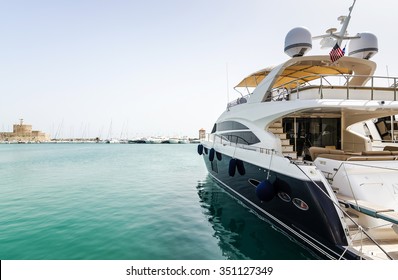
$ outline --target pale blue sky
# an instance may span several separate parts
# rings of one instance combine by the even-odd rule
[[[162,0],[137,1],[133,0],[20,0],[6,1],[0,0],[0,30],[1,34],[0,55],[0,130],[11,130],[21,117],[35,129],[65,137],[98,136],[105,138],[111,133],[115,137],[121,136],[178,135],[197,136],[199,128],[204,128],[209,131],[217,117],[226,108],[228,87],[230,101],[239,95],[231,88],[249,74],[265,67],[281,63],[288,58],[283,51],[284,38],[288,31],[297,26],[306,26],[314,36],[322,34],[330,27],[340,27],[336,19],[341,15],[346,15],[352,1],[287,0],[283,1],[247,0],[202,0],[198,1]],[[387,76],[387,67],[390,76],[398,76],[398,66],[396,46],[396,34],[398,2],[383,0],[375,1],[357,0],[348,30],[352,35],[365,31],[373,32],[379,39],[379,53],[372,59],[379,64],[377,74]],[[330,50],[319,50],[317,41],[313,41],[314,49],[309,54],[326,53]],[[226,70],[228,64],[228,84]]]

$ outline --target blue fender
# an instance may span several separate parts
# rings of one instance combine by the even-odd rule
[[[237,159],[236,162],[236,166],[239,174],[241,175],[245,175],[246,171],[245,173],[245,169],[244,164],[242,160]]]
[[[229,163],[229,168],[228,170],[229,176],[233,177],[235,175],[236,169],[236,159],[231,159]]]
[[[215,152],[214,148],[211,148],[209,152],[209,160],[212,162],[214,160]]]
[[[265,201],[265,202],[269,201],[273,199],[275,195],[275,188],[271,182],[267,180],[263,180],[260,184],[257,185],[256,190],[256,194],[260,201]]]
[[[202,144],[199,144],[197,148],[197,151],[199,155],[202,155],[203,153],[203,148],[204,148]]]

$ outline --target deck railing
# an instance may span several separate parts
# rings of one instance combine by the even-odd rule
[[[222,135],[208,133],[207,136],[207,140],[208,142],[217,143],[224,145],[232,146],[238,148],[254,151],[264,154],[269,154],[267,155],[273,154],[277,154],[277,150],[259,147],[258,147],[247,144],[238,143],[238,138],[235,139],[235,141],[230,141],[234,139],[229,139],[226,137]]]
[[[267,101],[275,101],[288,100],[292,97],[295,99],[311,99],[315,98],[320,99],[336,99],[359,100],[380,100],[397,101],[398,83],[397,85],[398,78],[394,77],[376,76],[350,75],[310,75],[286,83],[272,90]],[[350,82],[353,78],[367,81],[364,86],[352,85]],[[310,81],[303,84],[298,83],[303,80],[308,80]],[[317,94],[314,96],[314,89]],[[383,83],[388,85],[382,86]]]
[[[316,75],[310,75],[296,79],[272,89],[267,95],[265,99],[266,102],[303,99],[335,99],[358,100],[397,101],[398,95],[398,77],[374,76],[352,75],[324,75],[318,74]],[[227,108],[246,103],[252,94],[248,94],[228,103]],[[350,82],[353,78],[367,81],[364,86],[352,85]],[[302,83],[303,80],[308,80],[308,82]]]
[[[248,94],[246,95],[236,99],[231,102],[230,101],[227,105],[227,108],[233,107],[241,104],[247,103],[247,101],[250,97],[250,94]]]

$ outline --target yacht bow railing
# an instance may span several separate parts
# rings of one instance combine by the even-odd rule
[[[248,95],[243,96],[232,101],[227,104],[227,109],[231,107],[232,107],[242,104],[247,103],[247,101],[250,97],[250,94],[246,94]]]

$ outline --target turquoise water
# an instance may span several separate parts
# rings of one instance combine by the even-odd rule
[[[36,259],[40,260],[75,259],[112,260],[143,259],[147,260],[200,259],[314,259],[310,253],[282,234],[229,195],[209,178],[202,159],[196,152],[196,145],[146,144],[2,144],[0,151],[0,259]]]

